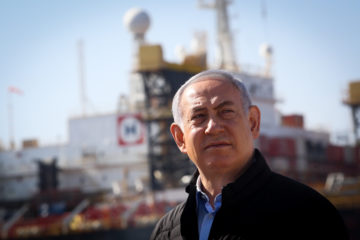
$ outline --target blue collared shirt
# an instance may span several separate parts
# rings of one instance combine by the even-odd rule
[[[197,192],[196,196],[197,206],[198,221],[199,239],[202,240],[206,240],[208,239],[212,224],[215,217],[215,215],[220,208],[222,203],[222,197],[221,193],[216,196],[215,199],[214,203],[215,209],[213,209],[211,205],[208,197],[201,189],[201,185],[200,176],[199,176],[196,183]]]

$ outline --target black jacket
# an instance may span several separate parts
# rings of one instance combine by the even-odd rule
[[[222,191],[222,205],[215,216],[210,233],[209,239],[242,239],[246,240],[257,239],[307,239],[349,239],[342,219],[333,205],[316,191],[300,183],[275,173],[270,170],[260,152],[256,149],[253,156],[253,162],[244,174],[239,177],[236,181],[225,186]],[[186,190],[189,194],[188,199],[167,213],[157,224],[150,239],[198,239],[198,232],[196,202],[196,180],[199,173],[196,173]]]

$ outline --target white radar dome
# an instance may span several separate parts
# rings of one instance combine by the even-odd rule
[[[124,23],[128,29],[132,32],[136,34],[143,34],[146,32],[150,25],[150,18],[146,11],[140,8],[133,8],[129,10],[128,10],[124,16]]]
[[[264,43],[260,45],[259,50],[259,54],[263,57],[268,57],[272,56],[273,52],[273,51],[272,47],[268,44],[266,43]]]

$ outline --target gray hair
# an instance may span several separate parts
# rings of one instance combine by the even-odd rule
[[[238,89],[240,93],[243,106],[243,110],[247,113],[249,108],[252,105],[250,96],[244,84],[241,79],[237,76],[229,72],[222,70],[206,70],[195,75],[188,80],[179,88],[174,96],[172,104],[172,112],[175,124],[178,124],[183,130],[182,111],[180,105],[182,95],[186,88],[192,84],[206,79],[217,79],[221,80],[226,81],[232,84]]]

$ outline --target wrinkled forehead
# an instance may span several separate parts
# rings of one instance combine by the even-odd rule
[[[212,84],[212,86],[221,87],[229,86],[234,88],[233,89],[239,90],[238,89],[234,83],[220,76],[213,77],[203,76],[190,83],[184,88],[182,94],[181,93],[180,103],[184,96],[189,94],[189,92],[193,93],[202,91],[207,88],[205,87],[208,85]],[[201,85],[201,87],[198,86]],[[213,83],[216,82],[215,84]]]
[[[180,103],[179,105],[182,110],[182,112],[191,105],[192,107],[203,104],[205,102],[209,102],[216,105],[224,101],[232,99],[241,100],[241,96],[240,92],[234,84],[230,81],[225,80],[220,78],[208,78],[204,77],[188,85],[181,96]]]

